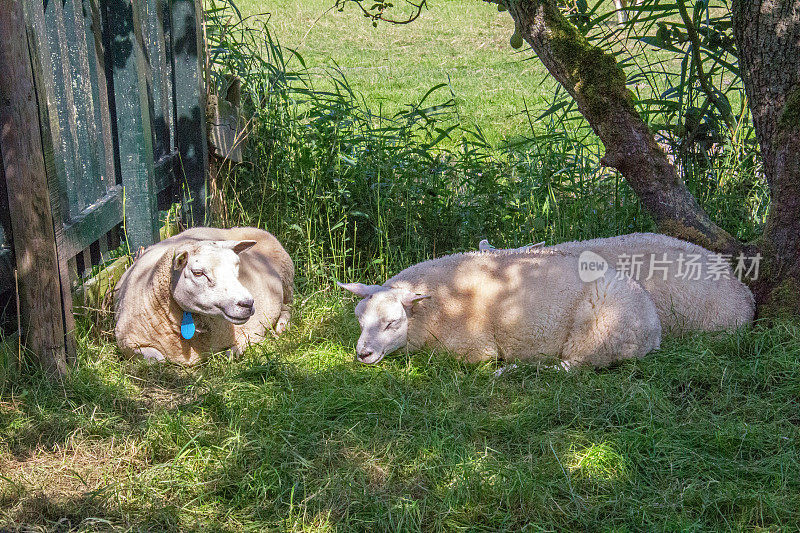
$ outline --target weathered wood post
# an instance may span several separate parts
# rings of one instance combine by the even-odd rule
[[[67,318],[72,312],[71,301],[62,301],[62,280],[68,279],[67,272],[60,272],[60,265],[56,244],[43,150],[37,97],[29,51],[27,32],[22,0],[0,0],[0,106],[0,147],[9,200],[16,263],[20,278],[20,300],[24,316],[23,337],[26,347],[35,353],[46,373],[63,374],[67,367],[66,335],[70,333]]]

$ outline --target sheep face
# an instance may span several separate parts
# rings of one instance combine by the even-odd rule
[[[237,325],[244,324],[254,313],[254,301],[252,295],[239,281],[239,254],[256,244],[256,241],[212,241],[200,245],[193,249],[177,252],[173,261],[172,295],[177,304],[185,311],[202,315],[220,318]]]
[[[343,288],[363,298],[356,306],[355,312],[362,331],[356,347],[356,360],[366,364],[375,364],[381,361],[386,355],[406,346],[408,337],[409,315],[415,303],[430,296],[413,293],[407,289],[385,287],[377,285],[366,285],[359,283],[338,284]]]

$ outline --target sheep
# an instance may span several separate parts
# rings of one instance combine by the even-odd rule
[[[538,250],[555,250],[576,255],[591,252],[600,256],[620,273],[635,279],[651,296],[656,306],[664,334],[680,335],[693,331],[718,331],[734,329],[752,322],[755,312],[755,304],[752,292],[733,274],[726,258],[699,246],[663,234],[645,233],[634,233],[615,237],[562,243]],[[478,247],[491,253],[494,248],[484,239]],[[524,247],[512,251],[537,254],[537,250]]]
[[[262,340],[268,331],[279,336],[289,324],[293,289],[294,266],[292,260],[275,237],[266,231],[249,227],[226,229],[196,227],[147,248],[121,277],[115,289],[114,304],[116,319],[115,333],[118,345],[124,356],[140,355],[155,361],[167,360],[190,365],[199,362],[205,354],[230,349],[238,354],[250,343]]]
[[[470,362],[498,359],[509,360],[555,356],[568,365],[590,365],[601,367],[618,360],[641,357],[660,346],[661,328],[655,306],[648,294],[633,280],[617,277],[613,269],[587,284],[579,278],[577,257],[557,251],[536,254],[471,252],[446,256],[409,267],[380,285],[365,285],[361,283],[338,284],[343,288],[362,298],[355,309],[362,332],[357,344],[356,359],[364,364],[377,364],[389,353],[402,348],[414,351],[427,347],[444,349]]]

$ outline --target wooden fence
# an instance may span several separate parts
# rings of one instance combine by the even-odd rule
[[[201,7],[200,0],[0,0],[0,194],[0,292],[13,293],[15,268],[18,272],[23,311],[23,339],[49,368],[61,371],[74,353],[71,293],[78,279],[126,240],[132,251],[158,240],[159,212],[180,201],[185,224],[205,222],[207,169]]]

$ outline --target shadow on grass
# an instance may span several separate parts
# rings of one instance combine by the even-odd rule
[[[0,506],[7,509],[15,509],[7,529],[0,529],[0,532],[23,531],[27,533],[33,531],[46,531],[51,532],[132,530],[139,531],[178,531],[195,532],[206,531],[201,526],[183,523],[177,508],[168,506],[157,508],[140,509],[132,520],[129,514],[127,519],[113,499],[97,493],[85,493],[68,497],[54,497],[39,493],[24,498],[24,505],[19,505],[21,500],[5,495],[0,498]]]
[[[5,490],[0,506],[16,510],[12,522],[45,525],[66,517],[73,528],[100,517],[115,527],[160,530],[318,529],[396,531],[469,529],[517,532],[523,528],[593,530],[617,527],[655,529],[781,528],[800,522],[800,434],[798,430],[800,359],[796,327],[760,329],[735,335],[666,341],[663,349],[645,359],[602,371],[555,372],[528,363],[496,380],[493,364],[467,365],[444,353],[397,354],[375,368],[352,363],[351,350],[357,331],[350,307],[331,307],[323,318],[309,314],[288,337],[252,350],[238,360],[216,357],[196,370],[123,364],[109,368],[85,365],[59,396],[54,390],[29,393],[17,407],[30,419],[29,427],[14,430],[4,414],[4,430],[19,458],[41,446],[60,447],[75,433],[107,443],[126,438],[142,450],[131,469],[108,478],[97,490],[57,497]],[[63,424],[46,425],[68,410]],[[35,439],[39,426],[50,436]]]
[[[36,450],[51,450],[77,434],[86,437],[109,438],[128,438],[142,431],[146,421],[154,412],[175,407],[183,402],[191,401],[191,389],[197,378],[184,369],[173,367],[159,368],[142,363],[138,365],[123,361],[113,361],[109,368],[82,363],[60,382],[52,383],[41,376],[32,376],[27,383],[17,384],[13,391],[1,399],[10,407],[0,415],[0,426],[7,449],[18,460],[23,460]]]

